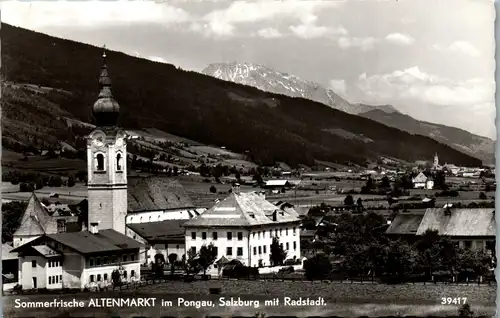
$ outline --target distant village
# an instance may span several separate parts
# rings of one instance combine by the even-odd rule
[[[92,109],[97,126],[87,137],[87,196],[77,204],[64,204],[59,201],[60,193],[53,192],[47,199],[32,191],[17,228],[12,230],[12,239],[2,243],[2,255],[4,291],[58,290],[63,289],[96,290],[109,286],[138,282],[152,276],[183,275],[186,279],[248,276],[257,274],[274,276],[295,272],[312,279],[321,279],[338,270],[347,272],[351,275],[392,276],[402,277],[421,270],[430,281],[438,276],[420,257],[411,265],[360,265],[352,246],[370,246],[370,240],[379,242],[404,255],[399,242],[420,248],[420,240],[436,235],[433,239],[457,249],[457,254],[466,251],[481,252],[488,258],[473,258],[474,269],[465,269],[484,280],[491,275],[495,264],[495,213],[494,209],[495,169],[458,167],[450,163],[440,163],[438,154],[429,154],[429,161],[418,162],[410,169],[387,168],[387,161],[366,170],[324,167],[316,171],[276,169],[272,172],[251,173],[220,178],[219,183],[231,186],[224,192],[206,184],[207,200],[199,202],[190,196],[182,184],[174,177],[128,174],[127,143],[130,138],[116,123],[120,107],[111,94],[111,80],[105,63],[99,79],[100,94]],[[180,170],[177,176],[201,181],[204,173]],[[439,260],[433,260],[443,272],[459,266]],[[4,206],[15,200],[4,200]],[[458,276],[453,276],[453,281],[463,279]],[[478,271],[477,262],[484,262]]]

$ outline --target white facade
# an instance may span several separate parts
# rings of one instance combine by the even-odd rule
[[[432,190],[434,187],[434,181],[432,180],[427,180],[425,184],[425,189],[430,190]]]
[[[61,252],[62,258],[45,257],[40,255],[24,255],[20,252],[19,263],[19,283],[23,289],[43,288],[52,289],[59,289],[63,288],[80,289],[101,286],[111,283],[111,273],[115,270],[120,270],[122,274],[122,281],[133,281],[132,275],[139,279],[140,273],[139,250],[110,252],[98,255],[83,255],[59,243],[52,241],[46,241],[47,245]]]
[[[19,246],[27,243],[39,237],[40,237],[40,235],[28,236],[27,235],[23,236],[14,235],[13,238],[13,247],[15,248]]]
[[[32,255],[34,256],[19,257],[19,283],[23,289],[38,289],[42,288],[53,289],[58,289],[62,288],[62,272],[61,261],[42,257],[44,256]]]
[[[113,134],[106,134],[106,132],[98,128],[88,136],[87,149],[87,158],[88,180],[89,224],[94,223],[98,223],[100,229],[113,229],[125,235],[125,220],[127,213],[127,178],[126,135],[124,131],[119,131]]]
[[[217,260],[223,256],[229,260],[233,259],[237,259],[247,266],[255,267],[262,266],[271,266],[270,257],[271,253],[270,248],[272,243],[273,237],[278,237],[286,253],[286,259],[300,258],[300,234],[298,225],[294,224],[279,224],[272,227],[250,228],[219,227],[210,229],[194,228],[186,228],[186,252],[193,248],[198,252],[203,245],[214,244],[218,251]],[[217,233],[215,238],[213,233]]]

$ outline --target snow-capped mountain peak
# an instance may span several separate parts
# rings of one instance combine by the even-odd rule
[[[208,65],[202,72],[203,74],[215,77],[219,79],[255,87],[261,90],[285,95],[293,97],[301,97],[322,103],[331,107],[348,113],[355,114],[363,113],[375,109],[380,109],[384,111],[391,112],[396,110],[391,106],[372,106],[361,104],[354,104],[350,103],[331,90],[323,87],[317,83],[310,81],[304,80],[294,75],[277,71],[266,66],[250,63],[243,63],[231,62],[229,63],[216,63]]]

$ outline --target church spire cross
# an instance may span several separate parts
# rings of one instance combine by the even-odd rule
[[[103,45],[103,52],[102,56],[103,60],[103,66],[106,66],[106,45]]]

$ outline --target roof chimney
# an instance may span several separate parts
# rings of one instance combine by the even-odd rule
[[[238,183],[234,183],[234,184],[232,188],[232,193],[239,195],[240,193],[240,184]]]
[[[90,233],[93,234],[98,234],[98,223],[94,222],[95,223],[91,223],[90,226]]]

